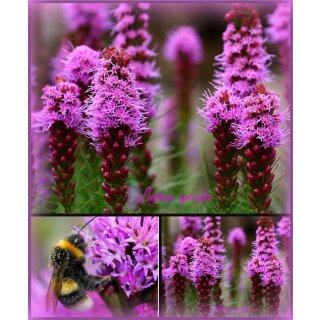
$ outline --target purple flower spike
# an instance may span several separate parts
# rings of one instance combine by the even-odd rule
[[[67,3],[63,5],[66,26],[75,45],[84,44],[97,49],[101,46],[101,40],[103,33],[111,27],[111,23],[109,14],[107,8],[106,4],[92,3]]]
[[[73,204],[75,199],[75,181],[72,180],[74,172],[74,163],[76,158],[77,136],[83,127],[82,111],[80,97],[80,90],[78,86],[72,83],[66,82],[63,77],[58,77],[54,86],[45,86],[43,89],[43,109],[39,112],[33,114],[33,130],[36,132],[50,132],[49,148],[51,155],[49,162],[52,168],[53,177],[56,182],[52,189],[65,209],[65,213],[71,213]]]
[[[127,4],[121,3],[114,12],[116,23],[114,28],[116,35],[113,43],[116,48],[126,49],[126,53],[133,57],[132,67],[136,75],[137,83],[139,87],[142,87],[147,101],[146,106],[149,119],[155,115],[155,98],[159,95],[160,87],[158,84],[154,84],[154,80],[160,76],[155,60],[156,54],[154,50],[150,48],[150,44],[152,37],[148,30],[150,17],[148,12],[150,5],[141,3],[133,4]]]
[[[258,257],[264,262],[270,260],[272,256],[276,255],[278,252],[278,242],[276,238],[276,232],[274,224],[271,218],[265,217],[260,219],[257,223],[258,227],[256,233],[256,239],[253,243],[254,248],[253,255]]]
[[[251,309],[254,314],[259,315],[261,314],[263,310],[264,288],[261,277],[264,271],[264,263],[258,256],[254,257],[248,262],[246,266],[246,270],[248,275],[251,280],[251,298],[252,300],[251,305]]]
[[[277,231],[278,235],[285,238],[290,239],[291,235],[291,221],[290,217],[282,217],[280,221],[278,223]]]
[[[280,259],[275,256],[272,257],[272,258],[265,263],[265,269],[263,274],[262,279],[264,286],[266,286],[270,283],[272,283],[276,286],[282,286],[286,283],[285,270],[283,264],[283,263]]]
[[[232,122],[230,123],[238,122],[241,118],[243,108],[241,102],[242,100],[238,97],[232,94],[231,91],[223,87],[217,89],[213,96],[210,91],[205,92],[203,101],[204,109],[199,109],[198,107],[198,112],[204,120],[206,129],[208,132],[212,132],[216,131],[219,127],[225,123]]]
[[[158,276],[158,218],[154,217],[100,217],[93,220],[89,226],[92,232],[91,244],[87,250],[87,254],[97,269],[98,275],[110,275],[117,278],[121,287],[125,294],[129,297],[134,294],[152,286],[156,287]]]
[[[270,38],[273,43],[279,43],[290,49],[291,41],[290,25],[291,15],[290,4],[280,3],[282,4],[278,4],[275,10],[272,15],[267,16],[270,27],[266,31]]]
[[[129,174],[129,169],[125,164],[130,154],[132,148],[138,145],[141,134],[147,131],[144,103],[140,96],[140,92],[137,88],[134,74],[132,70],[129,66],[131,59],[122,49],[108,48],[102,53],[99,66],[97,69],[92,81],[92,94],[87,103],[85,112],[87,116],[87,134],[104,160],[102,164],[102,173],[105,179],[102,187],[105,192],[105,200],[111,206],[114,213],[121,213],[128,198],[126,182]],[[106,209],[106,213],[110,213],[110,209]]]
[[[252,284],[252,311],[256,314],[261,314],[263,309],[263,298],[266,297],[270,314],[278,314],[279,309],[281,286],[283,286],[286,280],[284,267],[282,262],[276,255],[278,251],[277,249],[278,243],[276,236],[274,224],[271,218],[267,217],[259,219],[257,223],[258,227],[256,233],[256,239],[253,244],[253,258],[247,263],[246,270]]]
[[[148,11],[150,6],[147,4],[138,3],[136,4],[120,4],[114,12],[116,23],[114,29],[116,35],[113,43],[115,47],[125,49],[127,53],[132,56],[132,60],[131,66],[135,73],[138,87],[142,89],[143,95],[145,102],[145,111],[148,123],[155,115],[157,104],[156,100],[160,93],[160,85],[154,82],[161,76],[156,65],[156,54],[154,50],[150,48],[152,37],[148,30],[150,17]],[[134,168],[133,173],[138,183],[141,195],[149,187],[153,187],[155,176],[149,172],[152,164],[152,152],[146,147],[152,133],[150,129],[140,136],[140,145],[134,150],[135,154],[132,160],[132,163]],[[157,206],[154,202],[151,206],[144,204],[140,204],[140,207],[143,212],[155,212]]]
[[[215,285],[220,278],[218,262],[214,251],[212,247],[211,241],[208,239],[202,239],[198,241],[198,245],[194,253],[194,257],[190,268],[191,272],[191,278],[196,286],[198,299],[198,306],[199,310],[202,315],[207,316],[210,312],[210,295],[211,287]]]
[[[53,125],[57,122],[62,122],[67,128],[71,128],[81,133],[83,126],[82,112],[80,98],[80,90],[78,86],[72,83],[67,82],[61,77],[57,77],[56,85],[52,86],[47,85],[43,89],[42,102],[43,100],[43,107],[41,111],[33,114],[33,130],[38,133],[43,132],[48,132]]]
[[[157,317],[157,315],[155,311],[149,303],[144,303],[137,305],[133,310],[136,315],[140,317],[153,318]]]
[[[196,237],[200,230],[201,230],[202,226],[201,218],[200,217],[182,216],[180,218],[179,216],[179,221],[182,234],[186,237],[190,236],[192,237]]]
[[[259,84],[251,95],[243,99],[243,117],[240,123],[233,125],[236,137],[235,146],[240,149],[245,148],[247,180],[251,188],[249,198],[254,212],[259,213],[271,213],[271,209],[269,209],[271,202],[272,183],[275,175],[272,171],[273,165],[276,159],[276,152],[275,148],[283,143],[283,139],[289,132],[283,127],[288,114],[280,110],[280,104],[278,96],[272,91],[267,90],[263,84]]]
[[[228,238],[228,242],[232,247],[232,261],[230,265],[229,272],[228,277],[229,275],[230,293],[230,297],[234,307],[238,304],[239,289],[239,285],[241,270],[241,262],[243,255],[245,246],[247,241],[245,233],[242,228],[233,228],[229,233]]]
[[[285,284],[286,280],[285,273],[286,273],[281,260],[274,255],[265,265],[265,271],[262,277],[263,285],[265,286],[267,302],[268,306],[269,313],[272,315],[278,315],[280,302],[281,287]]]
[[[278,222],[277,233],[282,239],[283,245],[286,255],[287,264],[290,265],[291,258],[290,253],[290,249],[291,229],[291,218],[289,217],[282,217],[280,221]]]
[[[172,279],[176,273],[183,277],[187,277],[189,272],[187,258],[187,256],[183,254],[178,253],[174,256],[171,256],[169,260],[169,268],[165,269],[164,272],[164,276],[167,278]]]
[[[184,300],[186,288],[186,282],[189,275],[189,271],[188,258],[182,254],[178,253],[174,256],[171,256],[169,260],[169,268],[165,269],[163,273],[165,278],[172,279],[173,290],[174,302],[174,311],[181,316],[184,314],[185,308]]]
[[[227,88],[219,88],[213,96],[208,90],[203,100],[204,104],[204,109],[198,109],[198,113],[203,117],[205,124],[207,130],[212,133],[215,138],[214,147],[215,157],[213,162],[217,169],[214,175],[217,185],[215,189],[219,209],[223,212],[230,213],[236,201],[238,187],[237,176],[240,169],[240,164],[238,158],[239,151],[234,145],[236,138],[234,132],[233,125],[240,122],[242,114],[242,108],[241,99],[232,94]]]
[[[278,4],[275,10],[272,15],[267,16],[270,27],[266,30],[271,42],[279,44],[279,49],[280,61],[282,65],[284,80],[286,97],[289,102],[290,98],[290,89],[291,83],[290,79],[291,71],[291,49],[290,51],[291,43],[291,13],[290,4]]]
[[[243,102],[244,107],[241,122],[240,124],[235,124],[235,133],[237,137],[236,146],[240,149],[249,144],[254,139],[258,140],[261,147],[266,148],[275,148],[282,144],[283,138],[287,135],[287,131],[283,127],[288,115],[280,110],[280,101],[278,96],[275,92],[268,90],[260,83],[256,88],[254,93],[244,99]]]
[[[182,254],[186,255],[189,264],[190,264],[193,254],[197,246],[197,240],[191,237],[187,237],[180,241],[180,242],[176,251]]]
[[[202,61],[203,57],[202,46],[201,40],[195,29],[189,26],[182,26],[171,32],[168,36],[164,50],[165,57],[169,60],[174,62],[178,61],[180,55],[184,55],[189,57],[190,61],[194,64],[198,64]]]
[[[222,289],[220,284],[222,271],[224,270],[225,252],[225,248],[221,230],[221,216],[209,216],[204,219],[204,238],[208,240],[211,244],[211,247],[215,255],[216,261],[216,266],[219,276],[216,282],[213,286],[213,299],[216,305],[218,315],[223,315],[223,308]]]
[[[92,49],[84,45],[76,47],[73,51],[68,54],[64,63],[63,75],[66,77],[67,81],[73,82],[77,84],[81,88],[85,91],[87,91],[88,87],[91,83],[91,79],[95,70],[99,64],[99,52]]]
[[[243,247],[246,245],[247,241],[247,239],[243,229],[241,228],[233,228],[229,233],[228,238],[228,242],[229,244],[234,246],[239,245],[242,247]]]
[[[190,124],[192,117],[193,108],[192,103],[192,95],[194,90],[199,69],[197,65],[201,63],[202,59],[202,47],[201,40],[195,29],[189,26],[181,26],[168,34],[164,48],[164,54],[167,59],[172,62],[174,70],[174,86],[175,90],[174,97],[174,102],[164,107],[177,108],[174,112],[168,113],[164,120],[170,122],[177,120],[171,128],[167,132],[175,134],[174,129],[178,128],[178,134],[176,139],[169,139],[171,149],[171,153],[181,154],[170,159],[170,168],[172,175],[177,174],[185,164],[187,159],[183,155],[186,149],[190,144],[189,140],[192,140],[190,136]]]
[[[217,57],[217,60],[222,69],[217,78],[218,83],[231,88],[232,92],[237,96],[244,97],[252,93],[258,83],[269,80],[269,75],[268,66],[271,60],[271,56],[267,54],[264,45],[265,41],[263,37],[263,32],[259,16],[253,6],[244,4],[234,5],[232,10],[226,14],[225,19],[228,23],[227,28],[223,35],[224,46],[222,54]]]

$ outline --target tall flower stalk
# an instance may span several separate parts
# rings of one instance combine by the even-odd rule
[[[235,228],[230,231],[227,239],[229,244],[232,248],[232,263],[230,267],[230,297],[234,305],[236,305],[238,300],[239,292],[239,288],[241,269],[241,262],[243,255],[245,246],[247,241],[246,236],[242,228]]]
[[[188,135],[190,121],[192,114],[192,93],[194,89],[197,72],[196,66],[202,62],[202,46],[200,38],[196,31],[191,26],[182,26],[169,33],[165,44],[164,53],[166,58],[174,64],[174,81],[176,90],[175,93],[175,105],[178,109],[179,121],[178,127],[179,131],[179,137],[174,141],[174,145],[171,146],[174,153],[180,153],[184,151],[190,138],[189,133]],[[181,170],[181,166],[184,164],[183,157],[184,156],[178,155],[171,160],[170,164],[172,173],[175,174]]]
[[[70,40],[73,45],[86,45],[94,49],[102,49],[104,46],[103,38],[104,34],[111,26],[110,16],[106,5],[99,3],[66,3],[62,6],[64,14],[67,33],[66,38]]]
[[[223,314],[223,304],[221,283],[222,273],[224,269],[225,251],[224,241],[222,237],[221,224],[221,216],[209,216],[204,219],[204,232],[203,237],[208,240],[210,244],[216,259],[216,267],[218,275],[216,282],[213,284],[212,289],[213,299],[216,305],[218,314],[221,315]]]
[[[105,199],[112,209],[105,209],[106,213],[123,213],[123,208],[127,201],[128,195],[126,182],[129,175],[129,168],[125,165],[133,147],[138,145],[140,135],[147,130],[144,113],[145,108],[143,99],[141,100],[140,93],[136,86],[135,76],[132,70],[129,66],[131,59],[122,49],[108,48],[102,52],[99,66],[94,76],[92,83],[92,93],[87,104],[86,109],[88,136],[92,141],[97,151],[103,159],[101,172],[104,178],[102,186],[105,193]]]
[[[225,88],[219,88],[213,96],[208,90],[203,100],[204,104],[204,108],[198,111],[204,120],[206,128],[215,137],[214,146],[215,157],[213,162],[217,169],[214,175],[217,184],[215,190],[217,197],[218,209],[225,213],[230,213],[236,201],[237,197],[238,185],[237,176],[240,169],[240,164],[238,159],[239,151],[234,145],[235,139],[233,124],[238,122],[241,116],[242,109],[239,98],[231,94],[231,91]]]
[[[183,316],[185,311],[185,303],[184,301],[186,289],[187,277],[189,273],[189,269],[187,257],[182,254],[178,253],[174,256],[171,256],[169,262],[169,268],[164,270],[164,276],[169,279],[172,279],[173,292],[174,302],[174,313],[179,314],[177,315]]]
[[[75,181],[73,181],[74,168],[74,164],[76,157],[75,153],[77,145],[77,140],[78,132],[81,132],[83,127],[82,110],[80,98],[80,90],[78,86],[72,83],[66,82],[63,77],[57,77],[55,86],[45,86],[43,89],[42,101],[43,99],[43,109],[39,112],[33,114],[33,128],[35,132],[49,132],[50,136],[49,144],[49,148],[51,152],[51,157],[49,160],[51,167],[55,184],[52,189],[58,198],[66,213],[71,213],[73,204],[75,199]]]
[[[282,217],[277,226],[277,232],[280,237],[281,237],[283,245],[283,249],[285,250],[287,265],[290,266],[291,258],[290,251],[291,229],[291,218],[289,217]]]
[[[216,75],[216,79],[219,84],[228,87],[235,96],[244,97],[251,94],[255,89],[256,85],[263,81],[269,81],[269,73],[268,66],[271,61],[271,56],[266,51],[264,47],[265,40],[263,36],[263,30],[258,13],[252,5],[244,4],[237,4],[225,15],[225,19],[228,24],[226,30],[223,35],[224,46],[223,47],[223,53],[216,58],[221,69]]]
[[[259,219],[257,223],[258,227],[256,233],[256,239],[253,245],[253,252],[252,259],[247,264],[246,269],[252,284],[252,302],[251,309],[254,314],[262,314],[264,305],[264,299],[266,299],[268,310],[271,314],[277,314],[279,310],[281,288],[285,283],[286,279],[282,261],[276,256],[278,252],[278,242],[276,238],[276,232],[274,224],[271,218],[267,217]]]
[[[280,301],[281,287],[286,283],[285,271],[283,263],[280,259],[274,256],[269,260],[267,261],[265,267],[265,271],[262,278],[266,293],[266,299],[268,307],[269,314],[274,315],[279,315],[279,309]]]
[[[280,61],[283,70],[283,74],[285,87],[285,94],[287,101],[290,101],[290,92],[291,64],[291,11],[289,3],[282,3],[278,4],[275,10],[272,14],[267,17],[268,18],[269,26],[266,31],[270,38],[270,42],[275,43],[279,45]]]
[[[259,84],[251,95],[243,99],[243,107],[242,118],[239,124],[234,124],[236,139],[235,145],[240,149],[245,149],[244,153],[246,157],[246,169],[247,179],[251,190],[248,196],[255,213],[271,213],[270,205],[272,200],[271,198],[272,184],[274,177],[273,171],[277,153],[275,148],[283,143],[283,139],[287,132],[284,128],[284,123],[286,118],[286,114],[280,110],[280,102],[278,97],[275,92],[267,90],[263,84]]]
[[[197,238],[202,227],[202,222],[200,217],[185,216],[181,216],[180,218],[179,216],[179,221],[181,232],[184,237],[192,237]]]
[[[116,35],[113,43],[116,48],[123,48],[133,58],[132,67],[136,75],[137,85],[143,89],[143,97],[146,101],[146,109],[147,123],[150,123],[156,112],[156,99],[159,94],[160,86],[154,82],[159,78],[159,70],[157,69],[155,60],[156,54],[154,50],[150,48],[152,37],[148,30],[150,17],[148,12],[150,5],[145,3],[127,4],[122,3],[118,7],[114,13],[116,21],[115,28]],[[133,150],[134,154],[132,161],[134,169],[133,173],[138,183],[142,195],[147,188],[153,186],[155,175],[150,173],[152,162],[152,155],[150,149],[146,146],[152,133],[151,129],[148,130],[140,135],[140,144]],[[154,202],[150,207],[143,203],[141,208],[143,212],[154,212],[156,207]]]
[[[212,247],[211,241],[208,239],[200,239],[197,247],[194,253],[193,260],[191,267],[191,278],[196,288],[197,292],[198,302],[198,306],[200,313],[204,316],[208,316],[210,312],[210,292],[212,287],[216,284],[218,279],[220,279],[219,270],[219,266],[217,265],[217,261],[216,256]]]

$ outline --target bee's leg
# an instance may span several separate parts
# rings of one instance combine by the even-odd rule
[[[101,289],[111,281],[111,277],[107,276],[103,277],[90,275],[88,275],[84,277],[84,285],[85,289],[91,291],[95,291]]]

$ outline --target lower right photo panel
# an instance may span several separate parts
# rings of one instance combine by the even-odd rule
[[[282,319],[291,318],[292,312],[292,296],[291,263],[292,259],[291,240],[291,219],[289,215],[265,216],[191,216],[161,217],[162,247],[160,294],[160,312],[162,317],[213,317],[217,318],[240,317],[269,317]]]

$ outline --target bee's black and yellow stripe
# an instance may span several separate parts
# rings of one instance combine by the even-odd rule
[[[73,309],[80,310],[88,309],[92,304],[92,300],[88,297],[86,293],[79,285],[75,280],[69,278],[65,278],[62,283],[61,292],[59,298],[59,300],[65,307]]]
[[[56,245],[57,248],[63,249],[69,251],[73,257],[77,260],[81,260],[85,258],[85,255],[83,251],[78,248],[69,241],[66,239],[61,239]]]

